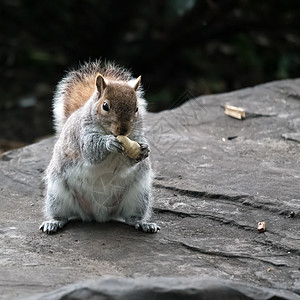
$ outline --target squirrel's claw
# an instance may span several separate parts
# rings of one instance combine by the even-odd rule
[[[143,143],[139,143],[140,145],[140,150],[141,148],[139,156],[136,158],[136,162],[139,162],[143,160],[149,156],[150,149],[148,145]]]

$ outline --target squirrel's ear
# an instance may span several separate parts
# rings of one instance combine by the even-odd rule
[[[102,74],[98,73],[96,78],[96,82],[97,90],[98,90],[100,94],[102,94],[107,85],[107,81],[106,80],[103,76]]]
[[[140,75],[137,79],[133,79],[128,82],[128,85],[134,89],[135,90],[137,90],[140,84],[141,80],[141,76]]]

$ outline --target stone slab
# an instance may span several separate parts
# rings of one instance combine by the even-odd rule
[[[225,94],[206,96],[191,100],[176,109],[148,115],[146,120],[147,132],[152,151],[152,160],[156,175],[154,183],[154,219],[162,229],[158,234],[151,235],[141,233],[122,223],[112,222],[104,224],[73,222],[67,225],[65,229],[57,234],[48,236],[40,232],[38,228],[42,220],[43,194],[42,176],[51,156],[54,138],[47,139],[33,145],[3,154],[0,164],[0,279],[1,299],[14,299],[52,291],[75,282],[100,278],[104,275],[123,277],[185,277],[197,279],[209,277],[213,280],[227,280],[234,284],[246,284],[272,289],[275,294],[280,290],[285,299],[295,299],[300,292],[300,142],[283,137],[299,134],[300,114],[300,79],[274,82]],[[225,103],[245,108],[247,118],[241,121],[224,115]],[[257,225],[261,221],[266,221],[266,231],[258,234]]]

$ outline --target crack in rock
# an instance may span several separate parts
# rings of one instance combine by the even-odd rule
[[[190,190],[172,187],[173,186],[167,186],[162,184],[154,183],[153,186],[157,188],[161,188],[174,191],[181,195],[190,197],[197,198],[218,199],[234,201],[246,198],[251,198],[251,196],[247,195],[239,195],[233,196],[221,194],[216,194],[202,191]]]
[[[171,186],[163,185],[165,184],[154,183],[153,186],[157,188],[161,188],[163,189],[170,190],[177,193],[182,196],[185,196],[198,199],[204,199],[202,198],[208,199],[230,201],[234,202],[238,202],[245,206],[251,207],[251,208],[263,210],[288,216],[290,215],[290,209],[285,209],[281,207],[283,206],[270,207],[269,204],[265,204],[261,202],[259,203],[254,203],[255,197],[250,195],[235,195],[233,196],[221,194],[217,194],[201,191],[183,189]],[[294,218],[300,218],[300,214],[295,214]]]
[[[253,228],[253,227],[245,225],[240,224],[233,220],[230,220],[213,215],[202,213],[189,213],[173,210],[167,209],[163,209],[155,207],[154,209],[153,207],[153,211],[157,213],[170,213],[178,216],[183,218],[185,217],[189,217],[193,218],[202,217],[219,222],[219,223],[229,225],[233,225],[238,228],[241,229],[248,231],[250,230],[252,231],[257,230]]]
[[[257,260],[278,267],[285,267],[290,268],[287,264],[279,263],[278,263],[258,257],[242,254],[238,254],[226,252],[218,251],[205,250],[195,246],[190,245],[182,241],[177,241],[175,240],[165,239],[172,244],[178,245],[183,247],[193,252],[200,253],[205,255],[222,257],[229,258],[240,259],[244,259]]]

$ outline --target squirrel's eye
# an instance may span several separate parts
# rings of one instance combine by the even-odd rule
[[[109,111],[109,107],[107,103],[108,102],[104,102],[102,106],[103,110],[105,111]]]
[[[138,106],[135,110],[136,113],[138,110]]]

